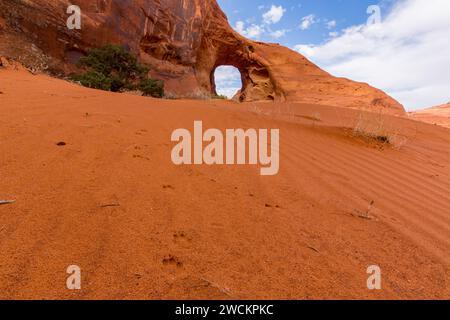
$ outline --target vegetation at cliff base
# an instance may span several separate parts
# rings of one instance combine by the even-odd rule
[[[99,48],[91,49],[86,56],[80,58],[78,65],[86,70],[86,73],[72,75],[71,79],[78,82],[82,85],[91,88],[115,92],[138,90],[142,91],[143,95],[161,98],[164,96],[164,85],[163,81],[152,79],[148,77],[148,68],[140,64],[135,56],[120,45],[114,45],[110,44]]]
[[[144,93],[144,95],[148,95],[161,98],[164,97],[164,85],[163,81],[153,79],[149,78],[149,79],[142,80],[139,84],[138,89]]]
[[[226,96],[221,94],[212,94],[211,97],[211,99],[223,100],[227,100],[230,99]]]

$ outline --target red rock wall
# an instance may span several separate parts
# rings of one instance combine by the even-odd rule
[[[36,68],[60,69],[67,73],[75,69],[74,62],[90,48],[109,43],[115,43],[125,45],[138,55],[142,61],[151,67],[152,76],[165,80],[167,93],[184,97],[204,97],[215,91],[213,74],[216,67],[222,65],[233,65],[242,72],[243,88],[237,98],[241,101],[271,100],[282,101],[292,101],[371,109],[384,109],[392,113],[403,114],[403,106],[382,92],[367,85],[333,77],[307,60],[300,54],[281,46],[250,41],[235,32],[230,26],[225,15],[214,0],[73,0],[69,2],[80,6],[83,14],[81,30],[68,30],[66,26],[68,0],[0,0],[0,53],[19,60]]]

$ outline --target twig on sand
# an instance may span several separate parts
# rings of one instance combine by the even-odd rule
[[[0,200],[0,205],[2,205],[11,204],[15,202],[15,200]]]
[[[112,207],[118,207],[121,205],[119,204],[105,204],[100,206],[101,208]]]
[[[319,250],[311,246],[307,246],[308,248],[318,253],[320,253]]]
[[[371,220],[373,218],[370,216],[370,212],[374,204],[374,200],[372,200],[369,205],[368,208],[365,213],[359,215],[360,218],[367,219]]]
[[[218,285],[213,282],[208,280],[205,278],[201,277],[200,279],[205,282],[207,283],[206,287],[211,286],[217,289],[222,293],[226,295],[231,297],[232,295],[231,290],[225,287],[222,287]]]
[[[370,213],[374,205],[375,201],[373,199],[369,204],[369,205],[366,211],[364,212],[355,209],[354,212],[355,214],[356,212],[356,217],[368,220],[372,220],[375,218],[371,216]]]

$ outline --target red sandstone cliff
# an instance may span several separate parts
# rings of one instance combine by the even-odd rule
[[[395,114],[404,114],[403,106],[381,91],[365,84],[334,77],[319,68],[298,53],[282,46],[251,41],[236,33],[230,26],[225,15],[214,0],[74,0],[69,2],[80,6],[82,10],[82,29],[70,31],[66,26],[68,0],[0,0],[0,53],[20,61],[35,68],[68,71],[74,70],[74,62],[90,48],[109,43],[123,44],[138,55],[142,61],[150,66],[154,77],[165,80],[166,90],[178,96],[197,97],[208,95],[215,91],[214,76],[215,68],[221,65],[232,65],[238,68],[242,75],[243,87],[238,97],[240,101],[272,100],[302,102],[369,109],[382,109]]]

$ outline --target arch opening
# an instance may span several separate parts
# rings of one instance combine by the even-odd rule
[[[241,71],[237,67],[230,65],[221,65],[214,69],[211,75],[211,90],[213,95],[225,97],[228,99],[233,99],[237,94],[243,90],[243,76]]]
[[[260,63],[254,60],[242,60],[242,58],[229,57],[229,59],[218,59],[210,74],[210,89],[211,95],[224,94],[230,99],[241,102],[262,101],[274,101],[276,98],[275,88],[272,82],[268,69]],[[232,64],[228,62],[233,61]]]

